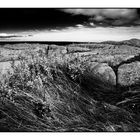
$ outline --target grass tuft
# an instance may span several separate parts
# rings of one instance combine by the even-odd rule
[[[105,131],[103,132],[111,131],[109,132],[120,131],[140,131],[140,122],[138,109],[136,112],[127,105],[134,103],[139,107],[139,101],[140,97],[139,94],[131,95],[129,99],[121,98],[123,94],[121,91],[117,92],[115,88],[110,85],[110,84],[100,80],[94,75],[89,71],[88,62],[84,58],[70,54],[69,55],[51,56],[47,56],[44,54],[33,53],[31,56],[31,59],[22,60],[18,66],[13,66],[13,72],[3,75],[3,79],[0,83],[0,131],[17,131],[52,132],[94,132]]]

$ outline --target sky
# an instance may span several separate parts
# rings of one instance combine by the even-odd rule
[[[140,39],[140,9],[116,9],[89,8],[91,9],[83,8],[82,9],[76,8],[65,8],[67,9],[61,8],[22,8],[0,8],[0,14],[1,12],[0,21],[0,41],[61,41],[84,42],[94,42],[112,40],[116,41],[125,40],[133,38],[137,38]]]

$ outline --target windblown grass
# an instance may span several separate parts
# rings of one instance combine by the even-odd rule
[[[27,60],[21,60],[21,64],[17,66],[13,66],[13,73],[8,73],[1,78],[0,95],[0,131],[28,131],[63,132],[67,131],[70,132],[83,132],[90,131],[94,132],[105,131],[140,131],[139,114],[134,112],[128,108],[126,104],[127,102],[125,98],[123,103],[121,98],[122,93],[115,90],[115,87],[111,87],[109,84],[99,80],[93,75],[91,76],[88,66],[88,62],[83,58],[70,54],[71,55],[51,56],[46,56],[43,54],[35,54],[35,53],[31,55],[33,59]],[[134,98],[133,99],[131,95],[131,100],[136,101],[140,97]],[[121,105],[123,104],[123,108]]]

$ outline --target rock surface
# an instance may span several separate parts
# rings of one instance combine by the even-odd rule
[[[119,67],[118,70],[118,83],[122,86],[129,86],[134,84],[140,81],[140,62],[136,61],[137,62],[133,62],[129,64],[125,64]]]
[[[97,77],[106,82],[107,82],[112,85],[116,85],[116,76],[112,68],[105,63],[100,63],[98,64],[94,67],[93,67],[92,71],[95,76],[96,74],[96,78]]]

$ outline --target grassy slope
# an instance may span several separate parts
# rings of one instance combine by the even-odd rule
[[[54,56],[48,57],[41,53],[40,55],[35,53],[32,54],[32,59],[28,60],[22,60],[20,65],[13,67],[15,73],[8,73],[7,75],[3,75],[1,82],[0,91],[0,131],[60,131],[120,131],[140,131],[139,103],[140,98],[139,95],[139,86],[137,86],[137,92],[131,91],[122,91],[124,90],[117,91],[107,83],[101,81],[91,74],[88,67],[88,63],[85,59],[75,55],[71,54],[69,56],[61,55]]]

